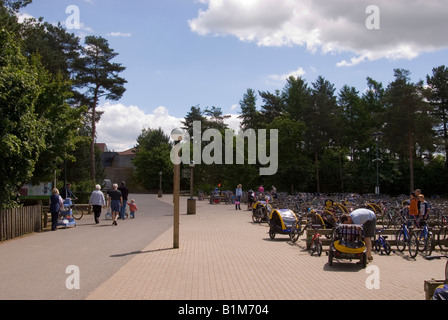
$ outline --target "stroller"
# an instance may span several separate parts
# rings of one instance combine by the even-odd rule
[[[366,269],[367,261],[366,246],[364,240],[364,234],[363,227],[359,225],[345,224],[337,225],[333,232],[333,240],[330,246],[329,255],[329,265],[332,266],[334,259],[359,259],[362,267]]]
[[[288,209],[275,209],[270,213],[269,226],[270,226],[269,233],[270,238],[273,239],[275,238],[276,234],[290,235],[291,229],[294,223],[298,221],[296,214],[292,210]]]
[[[63,203],[63,207],[62,207],[59,215],[58,226],[62,226],[66,228],[71,227],[76,227],[76,222],[73,216],[73,206],[74,206],[70,198],[67,198]]]

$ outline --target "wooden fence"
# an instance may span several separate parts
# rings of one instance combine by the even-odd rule
[[[35,206],[31,206],[4,210],[0,210],[0,242],[10,240],[30,233],[42,231],[42,207],[40,204]]]

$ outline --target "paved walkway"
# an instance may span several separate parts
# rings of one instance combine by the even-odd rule
[[[197,216],[185,215],[187,199],[183,198],[181,204],[180,249],[173,250],[173,232],[171,228],[136,255],[113,276],[89,295],[88,299],[137,300],[334,300],[366,300],[370,299],[389,300],[425,300],[424,280],[444,278],[445,260],[426,261],[420,254],[416,260],[409,259],[407,253],[387,256],[375,254],[373,262],[369,264],[368,269],[362,269],[354,263],[347,260],[336,262],[330,267],[325,252],[321,257],[311,256],[306,250],[304,236],[295,244],[290,243],[288,236],[278,235],[274,241],[269,238],[268,227],[264,224],[260,225],[252,223],[250,211],[236,211],[232,205],[211,205],[206,201],[197,201]],[[378,267],[380,289],[368,289],[365,282],[374,274],[366,273],[372,265]],[[172,204],[172,196],[166,195],[160,200],[154,195],[154,201],[162,201]]]

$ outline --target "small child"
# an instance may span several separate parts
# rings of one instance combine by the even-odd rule
[[[133,219],[135,218],[135,213],[138,209],[137,205],[136,204],[134,198],[133,200],[132,198],[131,203],[127,203],[129,206],[130,214],[130,218]]]

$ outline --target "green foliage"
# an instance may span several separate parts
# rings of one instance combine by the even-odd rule
[[[159,184],[160,172],[162,172],[162,191],[172,190],[173,169],[173,165],[170,158],[171,146],[169,137],[165,135],[161,129],[155,130],[146,128],[138,138],[137,153],[136,157],[133,162],[136,167],[136,180],[142,183],[147,190],[158,190]]]
[[[0,103],[1,107],[0,112],[0,174],[3,180],[0,192],[0,208],[11,206],[14,193],[23,183],[32,177],[36,161],[44,147],[44,124],[35,112],[36,103],[43,89],[39,82],[39,66],[29,61],[23,56],[19,45],[8,32],[2,29],[0,33]]]

